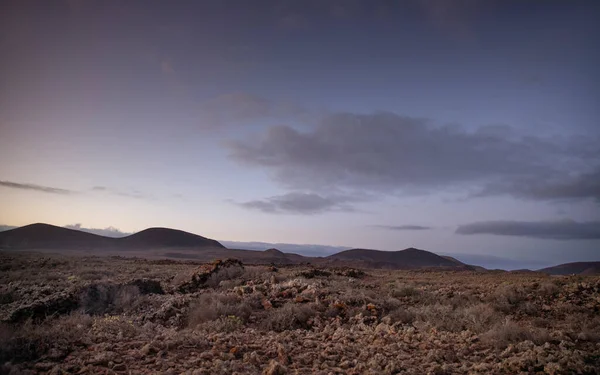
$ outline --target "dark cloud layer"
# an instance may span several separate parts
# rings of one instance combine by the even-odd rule
[[[245,208],[258,210],[267,213],[307,214],[311,214],[322,213],[328,211],[338,211],[351,212],[355,209],[349,204],[356,199],[350,197],[340,196],[322,196],[318,194],[310,193],[302,193],[295,192],[259,200],[255,200],[238,204]]]
[[[509,181],[488,186],[480,192],[480,195],[492,195],[496,193],[510,192],[513,196],[521,198],[539,200],[567,200],[591,198],[600,202],[600,167],[591,173],[584,173],[572,176],[565,173],[564,175],[557,175],[545,178],[542,176],[534,176],[514,181]]]
[[[0,186],[17,189],[25,190],[29,190],[47,193],[54,194],[58,194],[67,195],[75,193],[70,190],[59,188],[45,186],[33,184],[25,183],[20,183],[8,181],[0,181]]]
[[[545,239],[552,239],[561,240],[600,239],[600,221],[578,222],[571,220],[561,220],[559,221],[541,221],[537,222],[515,221],[493,221],[477,222],[459,226],[455,233],[466,235],[485,234],[526,237]]]
[[[598,198],[598,173],[590,173],[590,168],[600,165],[598,145],[591,140],[584,144],[575,144],[569,139],[547,139],[539,137],[519,136],[508,127],[488,126],[472,131],[467,131],[457,126],[436,126],[426,120],[385,113],[362,115],[345,113],[327,116],[314,129],[303,131],[287,126],[271,127],[261,139],[237,141],[229,144],[230,156],[241,163],[269,169],[285,187],[314,191],[335,188],[350,191],[375,191],[389,193],[418,194],[459,188],[473,195],[490,195],[509,194],[526,198],[546,199],[571,198]]]
[[[413,231],[428,230],[432,229],[432,228],[428,226],[414,225],[401,225],[397,226],[387,225],[373,225],[370,227],[377,228],[390,230],[399,231]]]

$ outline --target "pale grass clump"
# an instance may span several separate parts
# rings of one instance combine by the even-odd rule
[[[268,310],[267,314],[260,323],[260,327],[265,330],[270,331],[282,332],[282,331],[298,329],[305,329],[310,327],[311,319],[317,315],[317,307],[313,304],[306,304],[300,305],[289,303],[287,303],[280,308]]]
[[[531,329],[508,318],[503,321],[495,325],[481,336],[482,342],[500,348],[504,348],[511,344],[526,341],[530,341],[537,345],[553,340],[547,330],[543,329]]]
[[[216,320],[223,317],[237,317],[243,322],[247,321],[253,311],[259,308],[260,304],[260,300],[255,296],[251,296],[243,298],[235,294],[225,293],[207,293],[200,295],[197,301],[190,306],[188,317],[188,326],[192,328],[207,322]]]

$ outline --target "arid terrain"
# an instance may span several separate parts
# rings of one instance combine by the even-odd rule
[[[109,374],[364,374],[597,374],[600,370],[600,276],[549,276],[539,273],[456,270],[384,270],[302,265],[244,265],[234,259],[205,264],[179,261],[113,257],[86,257],[6,251],[0,253],[0,374],[50,373]]]

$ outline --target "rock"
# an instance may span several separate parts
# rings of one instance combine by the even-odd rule
[[[271,302],[269,300],[265,299],[261,302],[261,303],[263,307],[265,310],[269,310],[273,308],[273,306]]]
[[[149,355],[157,352],[157,349],[155,348],[150,344],[146,344],[140,349],[140,353],[145,356],[147,356]]]
[[[277,349],[278,358],[279,362],[283,364],[284,365],[288,365],[290,361],[290,359],[286,349],[282,344],[278,344]]]
[[[264,375],[285,375],[287,372],[287,368],[283,366],[275,360],[271,360],[269,364],[265,370],[263,372]]]
[[[223,269],[227,269],[236,267],[242,269],[244,268],[242,262],[236,259],[226,259],[224,260],[216,260],[212,265],[204,265],[200,267],[195,271],[192,274],[188,279],[181,282],[177,285],[175,285],[176,290],[182,293],[192,293],[204,287],[206,283],[212,275],[217,273]]]
[[[130,286],[134,286],[138,288],[139,292],[143,295],[150,294],[164,294],[164,291],[159,281],[155,280],[148,279],[142,278],[144,279],[137,279],[133,280],[126,284],[126,285]]]
[[[121,364],[115,364],[112,369],[115,371],[120,372],[127,371],[127,366],[123,363],[119,363]]]
[[[88,359],[87,364],[102,366],[106,367],[116,356],[116,353],[112,352],[102,352],[97,354],[89,360]]]
[[[36,300],[29,304],[19,306],[10,314],[9,321],[11,323],[21,323],[30,319],[36,322],[40,322],[51,316],[62,315],[67,314],[79,307],[79,300],[75,294],[66,292],[53,295]]]

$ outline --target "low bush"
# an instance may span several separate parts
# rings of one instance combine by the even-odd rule
[[[235,294],[206,293],[201,295],[196,302],[191,304],[188,316],[188,326],[192,328],[206,322],[213,321],[223,317],[236,316],[244,323],[250,316],[253,310],[257,308],[257,301],[253,298],[245,299]]]
[[[297,329],[308,329],[311,325],[311,319],[317,315],[317,308],[312,304],[304,304],[300,305],[289,303],[284,305],[280,308],[268,310],[266,315],[261,322],[260,327],[264,330],[281,332],[283,331]]]
[[[532,333],[527,329],[509,319],[505,319],[504,321],[496,325],[481,336],[483,342],[502,348],[508,346],[508,344],[523,341],[534,339]]]

